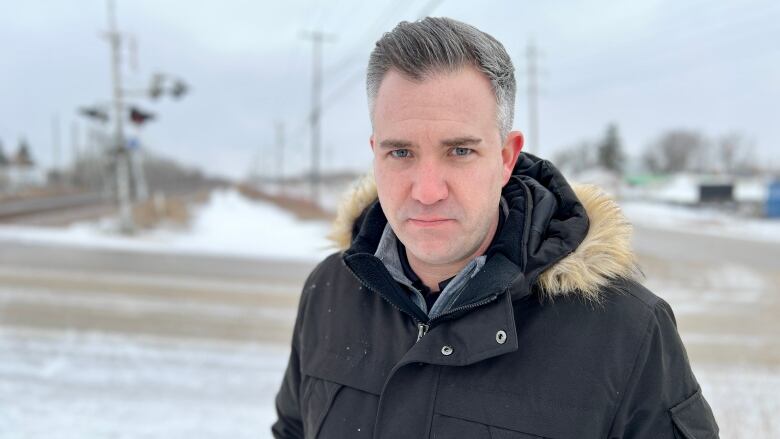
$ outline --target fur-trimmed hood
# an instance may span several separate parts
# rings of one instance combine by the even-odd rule
[[[552,263],[541,268],[534,278],[534,284],[543,295],[550,298],[561,295],[578,294],[589,300],[599,301],[601,292],[610,281],[622,278],[635,279],[640,275],[631,246],[632,228],[615,201],[596,186],[575,184],[570,187],[584,210],[587,231],[577,245]],[[346,250],[356,238],[367,210],[377,202],[376,184],[372,174],[367,174],[355,183],[342,199],[329,237],[339,249]],[[563,183],[568,186],[552,165],[527,154],[522,154],[514,174],[523,173],[522,169],[543,164],[542,168],[548,173],[551,168]],[[553,231],[552,235],[558,235],[559,231]]]

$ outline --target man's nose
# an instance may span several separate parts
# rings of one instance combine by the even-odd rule
[[[448,188],[443,170],[440,166],[433,161],[423,161],[415,172],[411,194],[412,198],[421,203],[427,205],[431,205],[439,201],[446,199],[448,195]]]

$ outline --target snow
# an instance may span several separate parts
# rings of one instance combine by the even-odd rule
[[[270,426],[275,419],[273,399],[280,383],[289,352],[287,348],[259,344],[165,339],[146,336],[131,336],[37,330],[12,330],[0,328],[0,350],[3,354],[0,372],[0,438],[137,438],[271,438]]]
[[[704,234],[716,236],[726,236],[735,239],[780,242],[780,221],[769,219],[742,217],[716,210],[711,208],[678,206],[646,201],[621,201],[620,204],[628,219],[633,223],[642,226],[675,230],[698,234]]]
[[[704,183],[710,183],[733,184],[733,192],[734,200],[740,202],[764,203],[767,199],[769,182],[766,178],[756,177],[743,177],[731,178],[722,176],[687,174],[681,174],[641,187],[629,187],[621,188],[622,193],[627,194],[635,198],[651,201],[680,204],[693,204],[699,202],[699,184]]]
[[[21,242],[74,245],[83,247],[104,248],[135,251],[147,251],[177,253],[198,253],[252,257],[269,257],[283,259],[320,260],[333,251],[326,237],[330,227],[325,221],[301,221],[290,213],[271,204],[248,200],[234,190],[221,190],[212,192],[209,202],[196,208],[190,226],[184,230],[168,227],[142,232],[132,237],[117,235],[114,219],[74,224],[66,228],[51,228],[16,225],[0,225],[0,239]]]
[[[694,177],[687,175],[682,175],[672,179],[668,182],[650,193],[654,200],[681,203],[696,203],[699,199],[699,191],[698,182]]]
[[[720,365],[702,365],[693,369],[702,389],[703,395],[710,405],[720,428],[720,438],[776,438],[780,433],[780,419],[776,414],[780,412],[780,370],[775,368],[735,365],[726,366]]]

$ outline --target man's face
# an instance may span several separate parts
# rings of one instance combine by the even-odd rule
[[[388,72],[382,82],[375,101],[373,132],[370,142],[374,155],[374,169],[380,203],[393,230],[414,258],[429,265],[447,265],[471,258],[484,242],[497,220],[501,189],[508,180],[522,145],[522,135],[512,131],[503,145],[496,121],[496,101],[489,80],[475,68],[465,67],[454,73],[439,73],[420,82],[412,81],[393,69]]]

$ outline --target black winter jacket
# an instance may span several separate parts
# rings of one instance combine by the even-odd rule
[[[669,305],[636,282],[637,272],[630,246],[631,229],[613,201],[591,186],[571,187],[550,163],[522,153],[511,179],[501,192],[509,207],[509,214],[484,266],[468,283],[448,312],[432,320],[415,304],[374,254],[386,222],[369,176],[340,210],[335,238],[347,249],[322,261],[308,277],[301,297],[288,368],[276,400],[278,420],[271,429],[276,438],[475,438],[664,438],[717,439],[719,428],[692,372]]]

